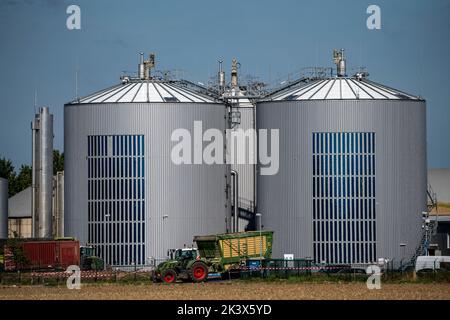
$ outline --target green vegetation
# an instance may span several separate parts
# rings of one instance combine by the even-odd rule
[[[9,186],[9,197],[11,197],[32,185],[32,170],[31,166],[27,165],[22,165],[17,174],[14,167],[12,164],[11,160],[4,158],[0,158],[0,177],[8,180]],[[64,170],[64,154],[57,150],[53,150],[53,173],[56,174],[56,173]]]
[[[438,205],[439,207],[443,207],[449,209],[450,209],[450,203],[445,203],[439,202]]]
[[[60,172],[64,170],[64,153],[60,153],[60,151],[56,150],[54,150],[53,153],[53,173],[55,176],[57,172]]]
[[[20,266],[27,265],[29,262],[26,256],[23,251],[22,247],[20,246],[18,238],[11,238],[7,240],[6,247],[11,251],[12,255],[12,259],[15,265]]]

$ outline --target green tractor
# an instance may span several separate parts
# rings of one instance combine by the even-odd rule
[[[241,267],[246,265],[247,260],[259,260],[260,264],[265,259],[271,259],[273,231],[251,231],[249,232],[244,232],[203,236],[197,236],[193,238],[197,245],[197,248],[187,248],[172,250],[168,252],[169,259],[159,264],[154,271],[153,278],[155,282],[162,281],[169,283],[173,283],[179,280],[186,280],[194,282],[199,282],[206,281],[210,273],[220,274],[223,278],[226,273],[238,273]]]
[[[105,266],[104,265],[104,261],[100,258],[95,255],[95,249],[91,246],[81,246],[80,249],[80,266],[81,270],[104,270]]]
[[[167,283],[172,283],[178,280],[190,280],[194,282],[200,282],[206,280],[208,273],[208,269],[207,261],[201,259],[196,248],[185,248],[181,249],[172,249],[168,251],[169,260],[159,264],[154,273],[154,282],[161,280]]]

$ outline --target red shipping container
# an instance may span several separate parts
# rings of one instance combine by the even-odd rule
[[[61,269],[67,269],[68,266],[73,265],[80,265],[80,253],[79,242],[71,240],[69,241],[58,241],[26,241],[19,243],[19,247],[23,250],[24,255],[28,261],[27,265],[17,266],[15,265],[10,248],[5,246],[5,271],[11,271],[19,269],[37,270],[48,269],[52,270]]]

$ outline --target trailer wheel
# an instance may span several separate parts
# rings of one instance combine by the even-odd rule
[[[207,265],[203,262],[199,261],[200,262],[195,262],[192,266],[190,272],[190,277],[193,282],[200,282],[205,281],[208,275],[208,269]]]
[[[172,269],[167,269],[169,270],[164,271],[162,275],[162,278],[165,283],[172,283],[176,282],[177,276],[176,271]]]

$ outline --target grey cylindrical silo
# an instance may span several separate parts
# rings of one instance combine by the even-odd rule
[[[8,198],[9,200],[8,193],[8,180],[3,178],[0,178],[0,239],[4,239],[8,238]]]
[[[316,262],[339,263],[369,263],[381,258],[408,261],[413,255],[421,240],[421,212],[426,210],[426,109],[424,100],[363,78],[339,77],[312,80],[301,86],[282,91],[257,104],[257,124],[259,129],[279,129],[279,172],[274,176],[258,176],[258,211],[263,214],[264,228],[274,231],[273,255],[280,258],[285,254],[294,254],[296,258],[312,257]]]
[[[49,111],[49,107],[42,107],[36,115],[32,126],[33,132],[33,165],[33,172],[32,176],[33,180],[32,187],[33,187],[32,198],[33,224],[34,236],[41,238],[51,238],[53,233],[52,224],[53,180],[53,116]]]
[[[99,254],[108,264],[115,265],[145,264],[149,262],[148,258],[164,259],[168,249],[191,245],[195,235],[221,233],[225,231],[225,218],[229,208],[226,192],[229,173],[226,165],[186,164],[176,164],[171,160],[172,149],[178,143],[172,139],[175,130],[182,129],[194,135],[194,122],[200,121],[204,131],[213,127],[224,133],[227,123],[227,111],[225,105],[192,89],[187,83],[149,79],[127,79],[123,83],[65,105],[64,109],[65,153],[65,235],[77,237],[81,243],[94,246]],[[191,137],[192,146],[198,145],[198,138]]]

